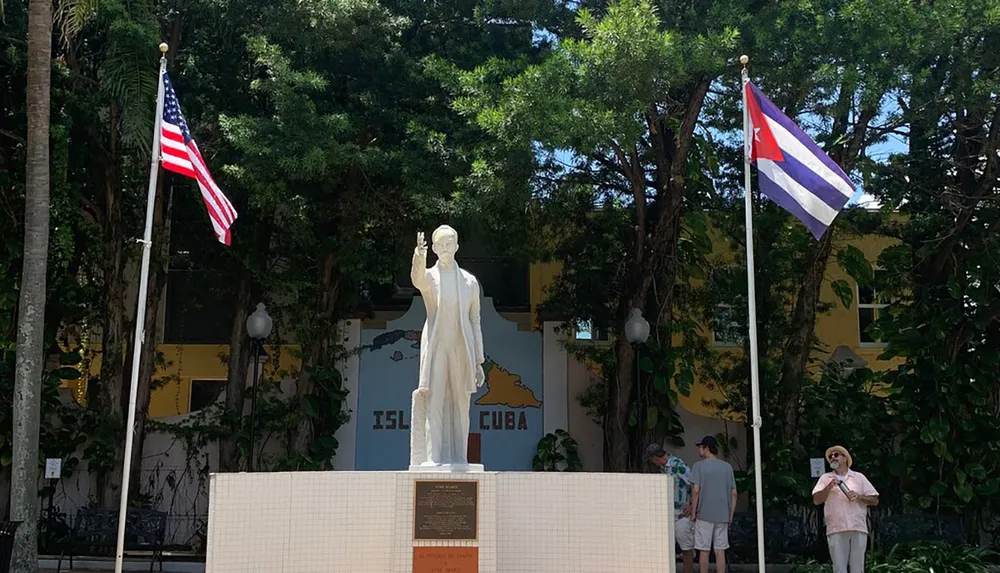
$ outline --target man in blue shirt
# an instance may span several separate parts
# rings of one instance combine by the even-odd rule
[[[694,573],[694,526],[690,519],[692,510],[691,503],[691,473],[688,467],[681,458],[667,453],[661,444],[649,444],[646,450],[646,459],[660,468],[661,473],[672,476],[674,480],[674,500],[675,524],[673,529],[676,542],[682,554],[684,573]]]

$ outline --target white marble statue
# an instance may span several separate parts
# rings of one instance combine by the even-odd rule
[[[484,353],[480,321],[480,287],[476,277],[458,266],[454,258],[459,247],[457,231],[444,224],[432,233],[432,248],[439,260],[431,269],[426,266],[427,247],[423,233],[418,233],[411,268],[411,282],[421,293],[426,310],[426,321],[422,330],[420,342],[419,387],[412,395],[411,432],[411,469],[438,468],[456,470],[482,469],[480,465],[470,466],[467,459],[471,396],[486,381],[483,369]]]

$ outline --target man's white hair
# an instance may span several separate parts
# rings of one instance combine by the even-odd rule
[[[448,225],[440,225],[432,234],[432,243],[436,243],[445,235],[450,235],[454,236],[457,242],[458,237],[458,233],[455,229]]]

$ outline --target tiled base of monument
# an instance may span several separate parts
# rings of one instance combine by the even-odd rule
[[[206,573],[552,573],[665,572],[675,561],[672,527],[672,480],[653,474],[479,472],[453,473],[415,472],[308,472],[211,475]]]

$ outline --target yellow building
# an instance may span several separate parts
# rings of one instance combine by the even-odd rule
[[[831,311],[817,316],[816,335],[829,353],[839,346],[846,346],[866,361],[869,368],[878,371],[882,371],[897,367],[903,359],[880,360],[885,345],[874,340],[865,331],[885,305],[880,302],[877,294],[867,289],[859,289],[857,283],[840,267],[835,258],[831,256],[826,271],[826,277],[820,295],[822,301],[836,301]],[[696,374],[696,381],[689,397],[680,396],[680,403],[687,410],[696,415],[716,418],[720,415],[705,403],[722,397],[699,381]],[[531,267],[532,309],[545,299],[545,290],[557,277],[561,267],[560,263],[541,263]],[[857,247],[873,265],[882,251],[898,241],[882,236],[871,235],[847,241],[847,244]],[[832,285],[837,280],[845,280],[854,287],[854,295],[850,308],[842,305],[833,290]],[[729,352],[741,352],[740,346],[717,342],[707,327],[706,332],[715,346]],[[821,360],[829,356],[819,350],[814,357]],[[743,257],[744,253],[740,252],[726,256]]]
[[[149,412],[151,417],[159,418],[185,414],[212,402],[221,389],[227,374],[226,358],[229,345],[200,343],[162,343],[157,346],[165,365],[156,375],[160,382],[152,394]],[[818,317],[816,332],[825,347],[829,350],[844,345],[866,360],[872,369],[881,370],[895,367],[900,360],[879,361],[882,345],[867,338],[862,329],[874,319],[881,307],[870,292],[859,291],[856,284],[831,257],[821,294],[823,301],[837,301],[830,283],[842,279],[856,285],[854,299],[849,309],[837,302],[831,311]],[[547,289],[557,277],[561,267],[559,263],[539,263],[528,266],[528,286],[531,307],[501,313],[522,325],[536,324],[536,309],[545,300]],[[717,398],[707,386],[696,381],[690,397],[681,397],[682,407],[695,414],[708,417],[718,417],[705,403],[708,399]],[[280,359],[266,362],[269,378],[296,372],[299,363],[297,346],[289,345],[281,348]],[[864,253],[873,263],[883,249],[893,244],[893,240],[878,236],[869,236],[849,241]],[[90,365],[90,372],[95,375],[101,367],[98,354]],[[270,355],[277,352],[277,348],[268,348]],[[83,393],[84,382],[79,385],[79,394]],[[164,328],[160,324],[161,338]]]

